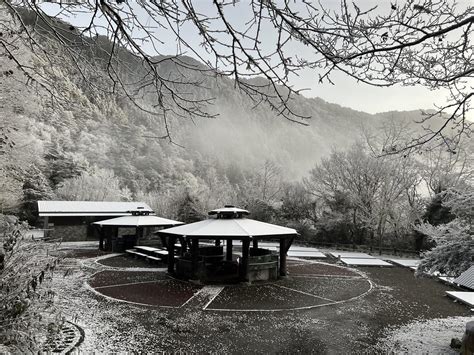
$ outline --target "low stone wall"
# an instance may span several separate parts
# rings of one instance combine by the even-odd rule
[[[272,254],[270,250],[262,249],[258,249],[253,252],[254,255],[257,254],[256,256],[249,256],[249,282],[256,281],[276,280],[278,277],[278,255]]]
[[[192,261],[182,258],[178,258],[176,261],[176,273],[178,277],[185,279],[191,279],[196,278],[201,279],[205,278],[204,268],[204,264],[202,261],[198,261],[196,266],[198,267],[194,270],[192,265]]]

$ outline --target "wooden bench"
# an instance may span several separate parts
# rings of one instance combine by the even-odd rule
[[[138,252],[132,249],[128,249],[127,251],[126,249],[126,253],[131,254],[129,255],[144,257],[146,258],[148,255]]]
[[[150,256],[148,254],[147,259],[148,261],[155,262],[161,262],[162,260],[162,258],[161,258]]]
[[[145,253],[152,253],[161,249],[158,248],[146,246],[140,246],[136,245],[138,246],[134,246],[135,249]]]
[[[152,253],[154,254],[159,258],[165,261],[169,258],[168,257],[169,254],[167,250],[157,250]]]

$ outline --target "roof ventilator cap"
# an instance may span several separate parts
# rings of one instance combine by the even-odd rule
[[[127,212],[132,214],[132,216],[145,216],[150,215],[151,211],[139,210],[135,210],[133,211],[129,211]],[[143,208],[142,206],[141,208]]]
[[[238,208],[232,205],[225,205],[224,208],[216,209],[209,212],[208,213],[210,216],[214,215],[219,219],[227,219],[242,218],[245,216],[250,214],[250,212],[246,210]]]

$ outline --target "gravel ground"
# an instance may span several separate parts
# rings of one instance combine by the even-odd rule
[[[450,354],[454,355],[460,353],[449,346],[451,339],[455,338],[462,339],[463,331],[467,322],[472,321],[474,317],[451,317],[449,318],[439,318],[414,322],[404,326],[388,331],[386,336],[379,340],[378,349],[382,352],[388,353],[392,352],[403,353],[423,353],[425,349],[430,349],[429,354]]]
[[[100,293],[110,297],[131,302],[155,306],[168,307],[180,307],[201,288],[191,284],[173,280],[163,280],[161,281],[153,281],[143,282],[136,284],[128,284],[120,286],[108,286],[98,289]]]
[[[79,249],[73,250],[67,249],[59,251],[63,253],[64,253],[64,257],[69,258],[76,258],[74,259],[83,258],[92,258],[101,256],[109,254],[110,252],[101,251],[96,248],[92,249]]]
[[[268,284],[269,285],[242,286],[226,287],[215,299],[209,306],[210,309],[257,310],[275,310],[309,307],[328,303],[328,300],[319,299],[310,295],[299,293],[293,290],[284,288],[280,288],[274,285]]]
[[[326,263],[309,263],[307,264],[289,265],[288,268],[289,275],[319,275],[323,276],[326,275],[349,276],[360,276],[357,272],[348,268],[330,264]]]
[[[417,279],[409,269],[396,267],[390,268],[365,268],[351,269],[321,264],[320,271],[333,270],[335,283],[329,288],[336,298],[344,292],[350,291],[348,296],[362,292],[367,289],[365,276],[374,285],[373,290],[350,301],[306,310],[273,312],[241,312],[204,310],[200,307],[184,306],[172,309],[140,306],[115,301],[97,294],[88,287],[86,281],[94,275],[89,282],[97,287],[119,283],[153,281],[149,285],[172,285],[163,281],[163,273],[152,271],[122,271],[112,270],[89,259],[68,259],[61,267],[68,272],[59,271],[54,281],[57,304],[67,318],[82,327],[85,332],[85,339],[79,350],[86,353],[135,352],[240,353],[259,354],[278,353],[351,354],[395,352],[406,353],[435,353],[441,349],[446,349],[446,341],[453,333],[461,337],[464,330],[463,322],[471,316],[469,309],[443,296],[450,287],[430,279]],[[314,266],[308,266],[305,275],[292,273],[290,277],[272,285],[242,286],[240,293],[250,291],[245,299],[241,298],[239,302],[261,302],[267,304],[265,293],[282,304],[304,300],[303,296],[313,299],[312,293],[318,294],[326,278],[314,276]],[[297,296],[278,286],[301,285],[302,276],[307,276],[307,282],[303,284],[308,295],[301,293]],[[162,288],[143,291],[147,294],[159,296],[166,290]],[[237,286],[225,288],[223,292],[237,292]],[[225,297],[222,292],[214,301],[214,306],[220,302],[218,297]],[[428,342],[422,340],[428,336],[434,341]],[[439,337],[443,332],[449,336]],[[431,328],[430,324],[436,324],[435,328]],[[196,291],[191,286],[190,292]]]
[[[163,273],[159,272],[133,271],[105,270],[97,273],[92,276],[87,282],[94,288],[99,287],[110,286],[124,284],[136,283],[145,282],[165,280],[167,276]]]
[[[128,268],[149,268],[166,267],[166,265],[160,262],[156,262],[152,263],[149,262],[143,258],[134,258],[130,256],[124,255],[118,255],[108,258],[98,260],[99,263],[105,266],[115,267]]]

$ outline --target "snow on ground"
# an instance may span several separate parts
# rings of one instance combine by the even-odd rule
[[[254,352],[256,348],[269,352],[296,353],[312,353],[315,349],[332,353],[453,353],[448,346],[452,337],[462,338],[470,310],[444,297],[447,286],[429,279],[415,279],[412,273],[403,268],[361,268],[376,285],[376,290],[355,302],[303,311],[274,314],[218,313],[189,305],[180,309],[163,309],[136,306],[108,299],[93,292],[84,282],[92,275],[101,270],[117,270],[117,268],[103,265],[95,261],[108,257],[83,258],[82,253],[76,253],[81,257],[66,257],[60,265],[55,277],[53,288],[57,293],[56,304],[66,318],[84,329],[85,333],[84,343],[79,348],[79,353],[123,353],[141,351],[156,352],[160,350],[211,353]],[[301,261],[290,268],[302,268],[315,262]],[[430,321],[413,321],[422,318],[437,317]],[[456,315],[465,317],[439,319]],[[349,269],[341,267],[341,272]],[[340,339],[334,342],[335,335]]]
[[[452,338],[462,339],[465,330],[465,326],[468,321],[472,321],[473,317],[452,317],[448,318],[439,318],[428,320],[416,321],[392,330],[388,331],[386,336],[376,344],[381,353],[406,354],[459,354],[459,352],[449,347]]]
[[[97,258],[84,261],[66,258],[60,263],[60,267],[53,280],[53,288],[57,293],[55,305],[65,319],[79,325],[85,332],[84,342],[79,348],[81,353],[120,351],[132,351],[141,347],[134,341],[134,335],[142,329],[133,319],[126,316],[131,307],[127,305],[121,305],[102,297],[95,296],[85,284],[86,279],[96,271],[109,269],[94,262]],[[131,329],[126,340],[120,335],[114,322],[109,322],[120,313],[121,327]]]

